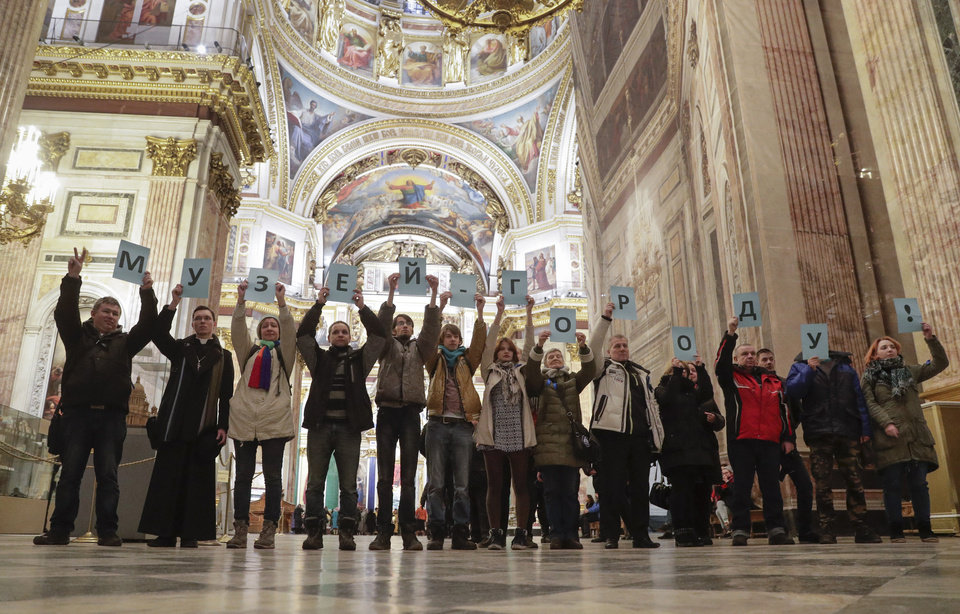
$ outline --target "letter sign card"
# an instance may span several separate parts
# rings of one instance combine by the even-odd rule
[[[675,357],[683,361],[693,361],[697,353],[695,334],[695,329],[692,327],[675,327],[670,328],[673,342],[673,352]]]
[[[807,361],[812,357],[817,357],[823,360],[827,360],[829,356],[828,331],[828,326],[825,322],[821,324],[803,324],[801,327],[802,358]]]
[[[183,287],[183,298],[208,298],[211,276],[212,259],[201,259],[184,259],[182,273],[180,282]]]
[[[506,304],[511,305],[526,305],[527,285],[527,276],[526,271],[520,271],[504,270],[502,273],[502,292]]]
[[[276,295],[276,289],[275,284],[277,284],[279,272],[273,269],[252,268],[249,270],[248,283],[248,287],[245,293],[245,300],[262,303],[274,303]]]
[[[450,302],[453,306],[469,308],[475,306],[474,296],[477,292],[477,275],[465,274],[451,273],[450,278],[450,291],[452,295]]]
[[[562,343],[572,343],[576,342],[576,310],[567,308],[550,308],[550,340]]]
[[[336,302],[352,304],[352,299],[357,286],[358,271],[357,267],[338,263],[333,263],[328,267],[327,280],[327,286],[330,292],[328,300]]]
[[[147,263],[151,249],[121,239],[113,274],[113,278],[140,285],[142,284],[142,279],[147,269]]]
[[[916,298],[902,298],[898,299],[893,299],[898,323],[898,333],[912,333],[921,331],[922,318],[918,302]]]
[[[403,257],[399,259],[400,275],[398,289],[399,295],[410,295],[421,296],[425,294],[427,289],[426,274],[426,258],[411,258]]]
[[[760,306],[759,295],[756,291],[746,293],[737,293],[733,295],[734,310],[737,315],[739,322],[739,328],[745,328],[758,327],[762,325],[762,316],[760,312]]]
[[[610,290],[611,301],[614,305],[612,317],[616,319],[633,320],[637,320],[637,311],[635,294],[635,290],[630,287],[625,287],[613,286]]]

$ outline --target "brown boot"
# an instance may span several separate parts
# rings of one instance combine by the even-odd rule
[[[226,544],[227,549],[245,549],[247,545],[247,540],[249,525],[248,521],[241,521],[235,520],[234,523],[235,535]]]
[[[354,538],[354,534],[356,526],[356,519],[348,517],[340,518],[339,527],[339,531],[338,535],[339,539],[339,550],[352,551],[356,550],[356,544]]]
[[[419,551],[423,550],[423,544],[416,538],[415,526],[411,525],[401,525],[401,534],[403,545],[403,550],[410,551]]]
[[[307,536],[302,545],[302,549],[307,550],[318,550],[323,548],[323,528],[319,518],[312,517],[304,519],[304,525],[307,531]]]
[[[254,543],[254,549],[275,549],[275,536],[277,529],[276,522],[269,520],[264,520],[263,527],[259,536]]]

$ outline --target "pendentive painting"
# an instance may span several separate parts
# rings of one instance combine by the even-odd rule
[[[401,84],[410,86],[433,87],[442,87],[442,49],[435,43],[427,41],[413,41],[408,44],[404,50],[401,65]]]

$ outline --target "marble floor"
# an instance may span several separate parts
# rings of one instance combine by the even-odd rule
[[[942,538],[939,544],[923,544],[915,537],[906,544],[855,545],[850,538],[835,546],[769,546],[757,539],[747,548],[732,548],[728,539],[708,548],[676,549],[668,541],[658,550],[602,550],[602,544],[586,544],[584,551],[402,552],[398,536],[390,553],[367,551],[371,537],[360,537],[357,552],[339,552],[334,537],[325,551],[306,552],[300,549],[301,536],[281,535],[275,551],[230,550],[220,547],[202,547],[196,550],[151,549],[132,542],[116,549],[84,544],[36,548],[28,536],[0,536],[0,612],[137,613],[178,614],[182,613],[353,612],[564,613],[676,612],[883,613],[921,612],[928,614],[960,612],[960,538]]]

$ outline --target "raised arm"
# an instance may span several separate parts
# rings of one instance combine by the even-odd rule
[[[295,343],[290,343],[290,339],[296,339],[297,329],[297,325],[285,301],[285,286],[281,282],[277,282],[275,290],[279,311],[280,338],[286,342],[281,341],[280,347],[285,365],[290,365],[290,369],[295,363],[297,348]]]
[[[593,334],[589,343],[589,347],[594,350],[599,351],[604,347],[605,340],[612,320],[612,315],[615,305],[611,302],[605,306],[600,320],[595,327]]]
[[[79,312],[79,294],[82,283],[80,274],[87,251],[85,247],[81,255],[74,247],[74,256],[68,260],[68,272],[61,281],[60,294],[54,312],[54,317],[59,335],[66,348],[70,348],[78,342],[82,334],[82,325]]]
[[[234,389],[234,379],[235,373],[231,353],[227,350],[223,350],[224,354],[223,361],[223,369],[221,377],[219,396],[219,408],[217,425],[219,430],[223,431],[224,435],[222,443],[225,443],[225,434],[229,429],[229,424],[230,402]]]
[[[480,361],[480,371],[482,376],[485,375],[488,369],[495,360],[495,349],[497,345],[498,336],[500,331],[500,324],[496,318],[489,328],[484,344],[484,349]]]
[[[598,356],[592,352],[590,347],[586,345],[586,336],[582,333],[577,333],[577,339],[579,347],[579,355],[581,363],[581,369],[575,374],[576,383],[578,392],[582,392],[590,383],[595,377],[598,370]]]
[[[182,285],[177,284],[172,292],[172,299],[170,303],[161,310],[154,323],[153,334],[152,340],[155,345],[167,359],[173,360],[180,356],[179,345],[169,332],[175,315],[182,296]]]
[[[353,299],[359,310],[359,317],[367,333],[367,340],[362,349],[364,375],[369,374],[377,360],[382,355],[387,339],[387,333],[380,320],[364,302],[362,290],[356,289]]]
[[[313,377],[317,366],[320,349],[316,341],[316,334],[321,314],[329,293],[329,288],[324,287],[319,290],[314,304],[303,317],[296,333],[296,346]]]
[[[253,344],[246,320],[245,309],[245,294],[248,284],[247,280],[243,280],[238,286],[238,295],[237,304],[233,313],[231,323],[231,338],[235,351],[235,355],[241,372],[243,372]]]
[[[538,338],[537,344],[530,353],[529,357],[525,366],[525,377],[528,394],[532,396],[540,394],[544,386],[544,378],[541,368],[541,364],[544,357],[543,346],[547,339],[550,335],[549,331],[543,331]]]
[[[706,369],[704,364],[700,361],[698,356],[694,362],[697,373],[697,397],[699,402],[703,403],[714,399],[714,390],[712,381]]]
[[[129,356],[133,356],[140,352],[151,340],[154,330],[154,323],[157,316],[157,298],[152,288],[153,280],[150,272],[145,272],[140,290],[141,307],[138,322],[131,328],[127,338],[127,350]]]
[[[534,333],[534,326],[532,312],[535,301],[531,295],[526,295],[526,318],[524,336],[524,342],[521,355],[521,361],[526,363],[535,344]]]
[[[945,351],[942,345],[934,334],[932,328],[929,324],[923,323],[922,330],[924,334],[924,338],[930,352],[932,360],[928,363],[920,365],[916,375],[916,381],[919,383],[932,378],[944,370],[949,366],[949,360]]]
[[[733,316],[728,322],[728,328],[721,341],[717,354],[715,365],[715,373],[721,388],[728,389],[734,387],[733,370],[733,353],[738,337],[736,332],[739,322],[738,316]]]

